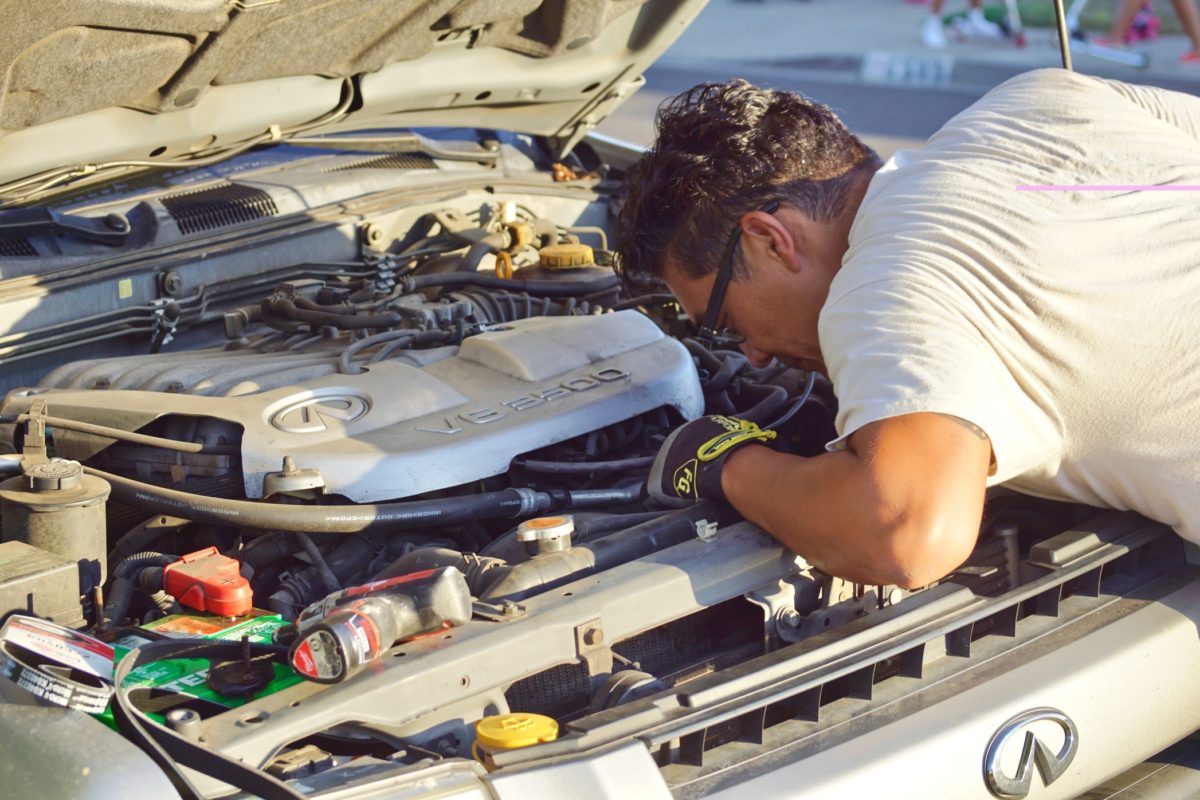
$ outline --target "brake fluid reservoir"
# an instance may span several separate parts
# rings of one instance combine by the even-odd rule
[[[578,243],[560,243],[546,246],[539,250],[539,266],[544,269],[551,270],[576,269],[584,267],[594,267],[595,263],[593,250],[590,246]]]
[[[491,771],[496,767],[492,760],[492,755],[499,751],[522,748],[556,740],[558,733],[558,723],[553,718],[543,715],[525,712],[516,712],[486,717],[476,722],[475,727],[476,738],[474,748],[474,756]]]

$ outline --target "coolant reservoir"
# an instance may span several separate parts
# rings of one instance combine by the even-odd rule
[[[495,769],[491,757],[495,752],[526,747],[556,740],[558,733],[558,723],[553,718],[539,714],[523,712],[516,712],[492,716],[481,719],[475,724],[475,756],[490,770]]]

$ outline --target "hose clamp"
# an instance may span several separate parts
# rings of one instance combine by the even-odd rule
[[[513,489],[517,494],[521,500],[522,506],[514,516],[522,516],[549,508],[551,499],[548,494],[523,487]]]

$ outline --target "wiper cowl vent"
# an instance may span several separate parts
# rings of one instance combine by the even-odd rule
[[[348,164],[343,164],[330,168],[327,172],[337,172],[364,169],[391,169],[404,170],[437,169],[437,164],[433,158],[423,153],[394,153],[374,157]]]
[[[27,239],[23,237],[0,237],[0,257],[19,257],[36,256],[38,253]]]
[[[161,202],[185,235],[278,215],[278,209],[272,196],[264,190],[238,184],[229,183],[195,191],[187,192],[162,198]]]

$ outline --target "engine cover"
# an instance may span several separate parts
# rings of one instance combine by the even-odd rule
[[[262,498],[265,474],[279,472],[285,455],[299,468],[319,471],[327,491],[360,503],[399,498],[458,485],[505,472],[514,457],[667,405],[689,419],[703,413],[703,398],[695,368],[684,347],[635,310],[597,316],[526,319],[465,339],[455,355],[421,366],[394,360],[372,364],[359,374],[332,374],[281,386],[264,374],[261,383],[275,388],[254,392],[241,380],[235,396],[208,396],[128,389],[78,390],[56,388],[54,376],[40,389],[14,392],[6,401],[4,414],[25,411],[35,395],[47,399],[49,415],[134,429],[166,414],[213,418],[235,423],[244,429],[241,450],[246,496]],[[86,458],[96,451],[97,438],[60,432],[56,442],[60,456]],[[211,359],[212,381],[236,354]],[[140,364],[190,358],[184,355],[139,357]],[[76,376],[88,370],[69,364],[55,374]]]

